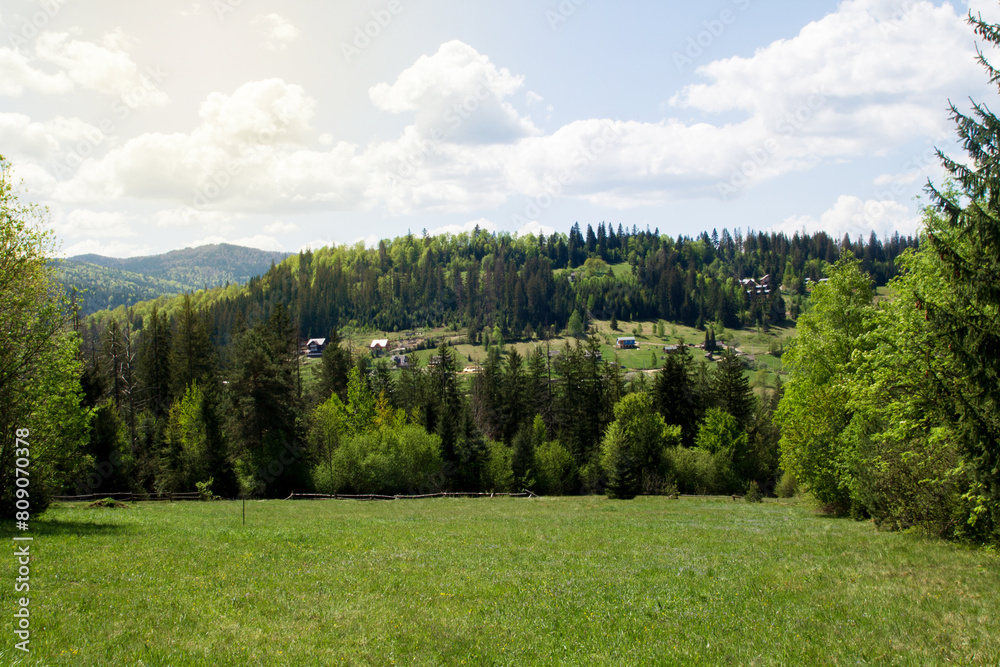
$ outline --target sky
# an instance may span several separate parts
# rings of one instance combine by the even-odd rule
[[[961,158],[948,108],[949,99],[966,112],[974,101],[994,104],[997,93],[976,61],[976,37],[964,19],[970,10],[1000,23],[1000,3],[920,0],[704,0],[700,2],[569,0],[335,0],[328,2],[244,0],[161,0],[153,4],[116,0],[5,0],[0,9],[0,150],[23,183],[21,198],[47,206],[64,256],[92,253],[124,257],[221,242],[292,252],[321,245],[367,243],[408,234],[456,233],[476,227],[520,234],[569,230],[573,222],[656,229],[673,236],[723,229],[829,232],[834,238],[917,233],[925,184],[944,179],[934,148]]]

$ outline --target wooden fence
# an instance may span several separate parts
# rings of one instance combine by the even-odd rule
[[[293,493],[284,500],[317,500],[326,499],[372,501],[377,500],[397,500],[439,498],[491,498],[498,497],[521,498],[539,497],[528,490],[520,493],[483,493],[461,492],[444,492],[414,495],[389,495],[367,494],[299,494]]]
[[[293,493],[284,500],[314,500],[327,499],[368,501],[377,500],[392,500],[438,498],[486,498],[501,497],[520,498],[539,497],[528,490],[520,493],[492,493],[448,492],[414,495],[343,494],[303,494]],[[71,496],[54,496],[55,500],[65,502],[91,502],[107,498],[125,502],[152,501],[172,501],[201,500],[201,495],[197,492],[150,494],[119,492],[117,493],[105,493]]]

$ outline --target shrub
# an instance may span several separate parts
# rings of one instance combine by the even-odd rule
[[[561,443],[553,441],[544,443],[536,449],[535,456],[536,481],[539,491],[544,494],[553,495],[569,495],[575,493],[579,488],[580,481],[577,467],[575,461],[569,451]]]
[[[214,495],[211,488],[214,481],[213,477],[210,476],[206,481],[196,483],[195,485],[202,501],[207,501],[220,500],[219,496]]]
[[[710,452],[696,448],[673,447],[666,450],[666,456],[673,474],[676,487],[681,493],[702,495],[722,491],[717,480],[718,476],[715,459]]]
[[[776,495],[780,498],[792,498],[798,491],[797,481],[793,473],[785,471],[781,476],[776,487]]]
[[[513,453],[511,449],[502,442],[494,441],[488,441],[488,456],[483,471],[482,489],[489,492],[509,492],[513,490],[515,480],[512,463]]]
[[[320,465],[313,471],[317,489],[326,493],[366,493],[385,494],[408,493],[415,488],[429,488],[437,477],[442,465],[440,436],[428,433],[419,425],[410,424],[401,426],[384,427],[348,438],[333,452],[329,465]]]
[[[756,481],[751,480],[748,484],[746,493],[744,497],[745,502],[759,503],[763,501],[763,495]]]

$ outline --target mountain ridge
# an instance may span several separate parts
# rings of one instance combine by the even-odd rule
[[[170,251],[166,253],[125,258],[116,258],[93,254],[77,255],[58,261],[60,280],[69,294],[74,287],[85,291],[82,296],[78,294],[76,299],[84,315],[165,296],[175,296],[186,292],[233,283],[244,284],[253,278],[267,273],[271,267],[295,253],[268,251],[230,244],[208,244]]]

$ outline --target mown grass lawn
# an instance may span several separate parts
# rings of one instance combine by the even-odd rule
[[[999,664],[1000,655],[1000,557],[908,534],[879,533],[869,524],[819,516],[800,505],[734,503],[730,500],[645,498],[625,502],[583,496],[574,498],[396,501],[392,502],[310,501],[248,502],[244,529],[239,502],[144,504],[117,510],[61,506],[34,520],[31,571],[32,652],[21,663],[8,630],[0,647],[0,665],[510,665]],[[9,556],[0,563],[3,607],[10,629],[16,563]],[[11,529],[5,525],[0,535],[11,545]]]

